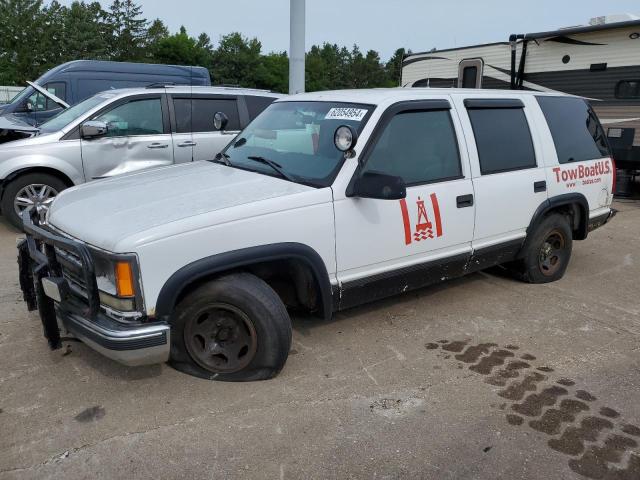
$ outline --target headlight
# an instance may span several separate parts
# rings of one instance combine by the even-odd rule
[[[101,304],[105,305],[119,311],[126,312],[139,310],[142,306],[137,304],[140,298],[138,294],[140,290],[136,279],[137,265],[137,261],[136,257],[132,255],[116,256],[111,256],[102,252],[93,251],[92,254],[94,261],[96,278],[99,294]]]

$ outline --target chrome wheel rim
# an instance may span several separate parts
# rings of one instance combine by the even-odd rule
[[[20,217],[24,211],[30,208],[35,208],[38,213],[41,217],[49,208],[54,199],[58,195],[58,191],[49,185],[43,184],[29,184],[19,190],[14,199],[14,209],[16,214]]]
[[[184,335],[185,344],[190,355],[197,364],[209,371],[216,373],[231,373],[239,371],[246,367],[253,359],[257,350],[257,334],[253,323],[243,311],[232,305],[224,303],[212,303],[202,308],[185,324]]]

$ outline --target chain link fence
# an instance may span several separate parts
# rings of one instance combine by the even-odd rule
[[[0,86],[0,104],[9,102],[12,98],[18,94],[24,87],[16,86]]]

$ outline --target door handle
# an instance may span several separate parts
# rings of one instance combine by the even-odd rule
[[[534,182],[534,193],[542,192],[546,191],[547,187],[546,185],[546,181],[536,181],[538,182]]]
[[[176,145],[179,147],[189,147],[196,146],[197,144],[196,142],[190,141],[186,141]]]
[[[152,149],[159,149],[168,148],[168,144],[164,144],[156,142],[155,143],[149,144],[147,147],[147,148]]]
[[[473,195],[471,194],[466,194],[468,195],[464,195],[458,196],[456,197],[457,207],[458,208],[464,208],[473,206],[474,202]]]

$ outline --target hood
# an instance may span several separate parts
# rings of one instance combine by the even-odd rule
[[[27,123],[23,120],[12,114],[8,114],[0,116],[0,130],[10,130],[24,132],[37,132],[38,128],[31,125]]]
[[[223,220],[213,212],[225,211],[225,216],[229,217],[229,209],[266,200],[316,190],[311,187],[290,182],[277,178],[204,161],[161,168],[89,183],[63,191],[53,203],[49,212],[48,221],[53,227],[90,244],[106,250],[122,253],[122,248],[131,248],[162,236],[181,232],[180,222],[188,221],[190,228],[212,225]],[[166,228],[173,223],[174,229]],[[162,233],[155,227],[162,227]]]
[[[12,114],[8,114],[0,116],[0,143],[4,143],[30,137],[38,133],[38,128],[30,125],[19,118]]]

